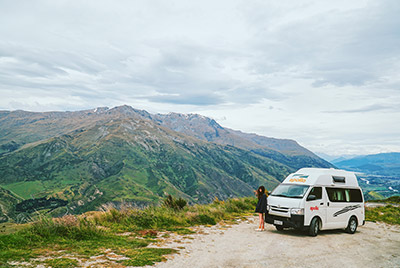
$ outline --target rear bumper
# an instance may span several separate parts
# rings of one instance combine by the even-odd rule
[[[284,224],[280,226],[282,226],[285,228],[290,228],[303,229],[309,226],[304,226],[304,215],[292,215],[289,219],[288,217],[284,217],[273,215],[272,215],[267,212],[265,215],[265,222],[268,222],[266,223],[277,225],[273,223],[275,222],[273,221],[280,221]]]

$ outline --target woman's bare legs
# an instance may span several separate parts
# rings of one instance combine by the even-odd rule
[[[259,228],[260,230],[264,230],[264,220],[263,213],[259,213]]]

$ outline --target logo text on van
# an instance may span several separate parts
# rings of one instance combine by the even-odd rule
[[[308,175],[296,174],[294,174],[292,178],[288,181],[291,182],[298,182],[305,183],[307,178],[309,177]]]
[[[319,207],[317,206],[313,207],[310,207],[311,212],[312,211],[319,210]]]
[[[288,181],[290,182],[302,182],[302,183],[306,182],[306,179],[300,178],[293,178]]]

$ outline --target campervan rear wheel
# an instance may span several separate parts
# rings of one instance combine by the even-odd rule
[[[349,221],[348,225],[346,229],[346,233],[347,232],[351,234],[354,234],[356,231],[358,224],[356,217],[352,216]]]
[[[284,229],[284,227],[279,225],[275,225],[276,229],[279,231],[283,231]]]
[[[314,237],[317,236],[318,232],[319,232],[319,228],[320,224],[319,223],[319,219],[317,218],[313,218],[310,225],[309,234]]]

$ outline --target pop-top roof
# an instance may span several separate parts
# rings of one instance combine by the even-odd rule
[[[311,168],[302,168],[296,172],[289,175],[282,183],[288,183],[310,185],[347,186],[351,186],[358,187],[357,179],[354,173],[347,171],[335,169]]]

